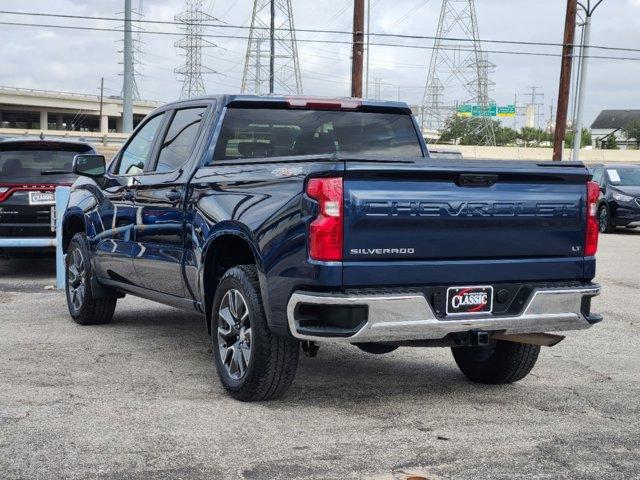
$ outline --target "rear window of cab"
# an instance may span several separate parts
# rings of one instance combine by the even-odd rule
[[[421,145],[412,117],[406,114],[346,111],[243,108],[229,108],[225,115],[213,160],[228,160],[308,155],[336,154],[384,156],[388,158],[423,157]]]

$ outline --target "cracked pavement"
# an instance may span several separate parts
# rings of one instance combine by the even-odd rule
[[[601,237],[597,280],[603,284],[603,295],[594,301],[593,309],[604,314],[605,321],[589,330],[569,333],[566,341],[542,351],[537,365],[528,377],[515,385],[493,387],[470,384],[460,375],[448,349],[400,349],[389,355],[373,356],[350,346],[323,346],[315,359],[302,357],[294,385],[283,400],[259,404],[243,404],[227,398],[216,379],[206,330],[199,316],[131,297],[119,302],[113,324],[84,328],[70,321],[62,293],[45,288],[55,283],[53,259],[0,261],[0,479],[140,479],[209,478],[286,479],[405,478],[400,472],[418,472],[431,479],[522,479],[539,478],[624,479],[640,477],[640,231],[626,231]]]

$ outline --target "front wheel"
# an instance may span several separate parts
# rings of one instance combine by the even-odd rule
[[[66,293],[68,308],[71,316],[75,322],[81,325],[91,325],[104,324],[110,322],[114,313],[117,301],[116,293],[104,286],[106,293],[99,298],[95,298],[92,286],[93,273],[87,239],[83,233],[76,233],[71,240],[67,251],[65,267],[66,287]]]
[[[214,298],[212,312],[212,333],[214,361],[217,372],[222,384],[233,398],[243,401],[270,400],[282,396],[292,383],[297,367],[299,352],[299,342],[275,336],[270,331],[267,324],[261,297],[256,266],[245,265],[232,268],[225,273],[221,279]]]
[[[603,204],[600,208],[598,212],[598,219],[599,229],[600,233],[610,233],[614,232],[615,228],[613,224],[610,211],[607,205]]]
[[[453,347],[452,351],[455,361],[462,372],[470,381],[486,384],[505,384],[519,381],[528,375],[536,363],[540,350],[540,346],[499,340],[487,346],[459,347]]]

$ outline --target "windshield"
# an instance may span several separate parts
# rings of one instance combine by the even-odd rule
[[[35,176],[56,173],[71,172],[73,159],[77,154],[91,152],[91,147],[80,144],[58,144],[54,143],[44,144],[40,142],[27,144],[13,143],[4,145],[0,144],[0,176],[4,179],[23,176]]]
[[[611,184],[615,186],[640,186],[640,167],[636,166],[623,166],[625,167],[607,168],[606,170]]]
[[[423,157],[418,135],[410,115],[402,114],[341,111],[229,108],[226,113],[214,157],[217,160],[307,155],[340,154],[371,156],[383,156],[387,158],[416,157]]]

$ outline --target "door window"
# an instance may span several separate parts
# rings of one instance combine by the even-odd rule
[[[596,168],[593,173],[593,181],[601,185],[602,187],[603,183],[603,169],[599,168]]]
[[[154,142],[160,130],[165,114],[163,113],[148,120],[139,131],[135,135],[122,153],[117,172],[118,175],[138,175],[142,174],[146,165],[148,165],[152,152]]]
[[[173,171],[185,164],[190,157],[195,147],[202,122],[207,108],[205,107],[197,107],[177,110],[162,144],[157,164],[155,171],[159,173]]]

